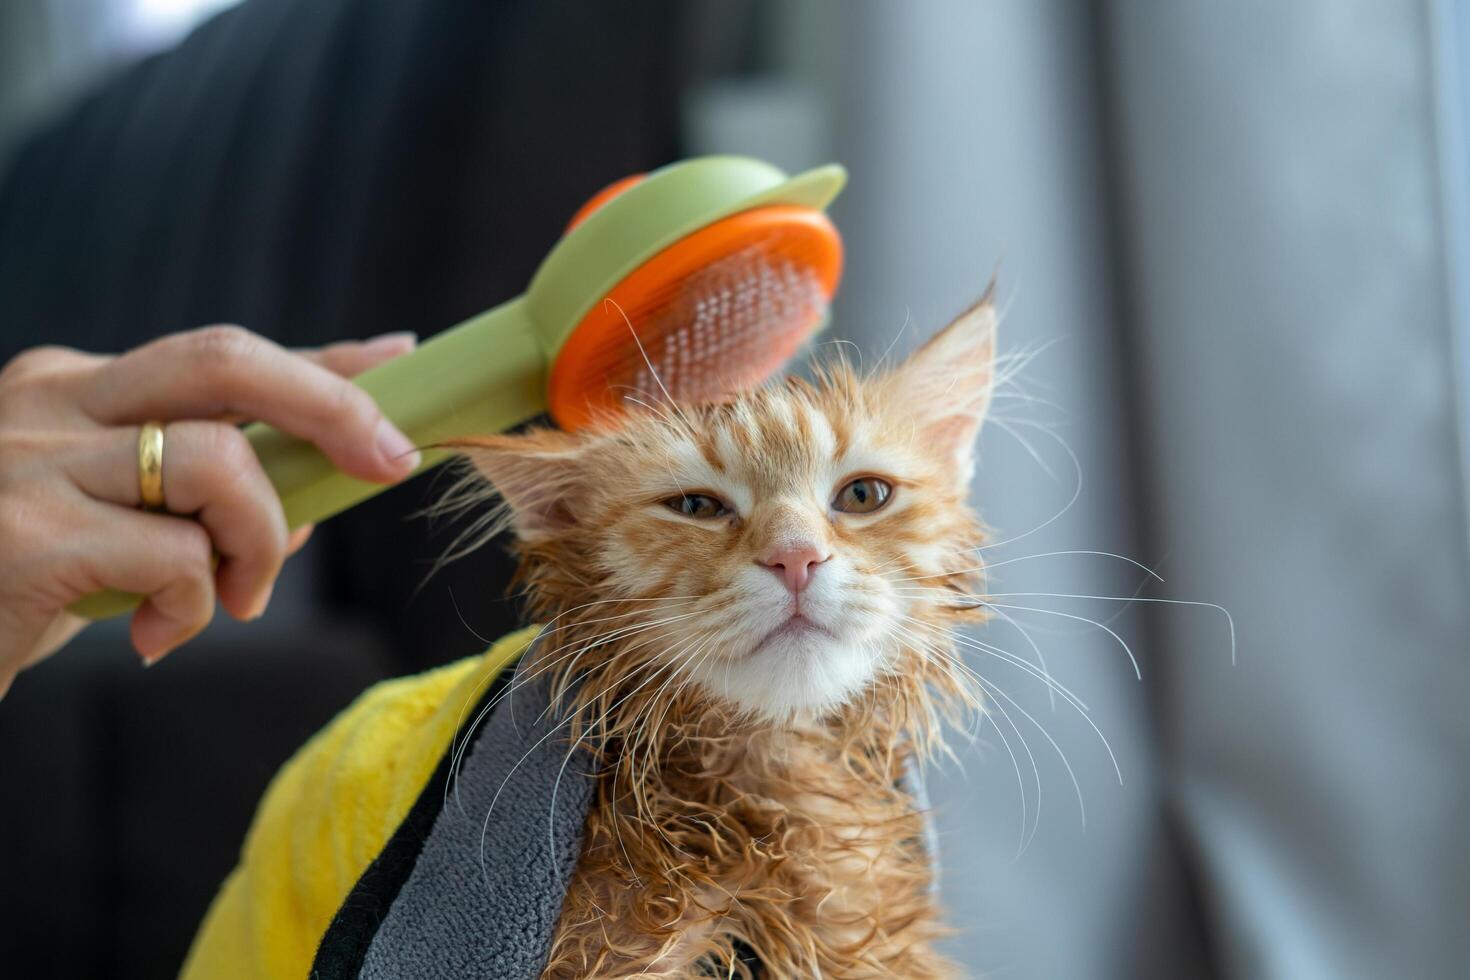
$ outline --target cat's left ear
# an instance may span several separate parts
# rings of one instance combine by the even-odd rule
[[[991,401],[995,378],[995,355],[998,320],[995,309],[993,284],[983,297],[922,346],[895,370],[891,378],[898,403],[918,415],[919,436],[925,443],[954,460],[960,482],[967,483],[973,474],[975,441]]]
[[[490,483],[510,510],[510,525],[521,540],[533,541],[563,530],[575,522],[572,503],[580,484],[582,442],[577,436],[551,429],[538,429],[515,435],[497,435],[464,439],[453,444]]]

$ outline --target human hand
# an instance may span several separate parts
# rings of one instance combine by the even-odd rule
[[[238,422],[258,419],[315,444],[340,470],[360,479],[389,483],[408,477],[419,463],[418,453],[362,390],[344,379],[414,348],[412,334],[394,334],[307,351],[290,351],[236,326],[214,326],[163,337],[119,356],[94,355],[54,346],[23,351],[0,371],[0,696],[18,671],[59,650],[87,621],[65,611],[73,601],[107,588],[145,595],[131,622],[131,643],[148,664],[195,636],[212,618],[216,599],[235,619],[254,619],[263,613],[284,559],[305,542],[309,526],[289,535],[280,502]],[[168,513],[140,511],[139,440],[141,424],[153,419],[165,424],[163,487]]]

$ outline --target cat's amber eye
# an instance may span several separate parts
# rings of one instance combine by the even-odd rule
[[[855,479],[843,486],[836,496],[832,505],[835,510],[846,513],[864,514],[873,512],[883,507],[892,495],[892,485],[877,477],[868,476]]]
[[[709,495],[692,493],[683,494],[665,499],[663,503],[671,509],[691,518],[700,519],[711,519],[726,516],[730,511],[721,500]]]

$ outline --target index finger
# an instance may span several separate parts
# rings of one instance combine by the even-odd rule
[[[294,352],[342,377],[352,378],[379,364],[412,351],[417,344],[417,335],[412,332],[403,331],[385,334],[362,341],[354,340],[342,341],[314,349],[296,349]]]
[[[408,476],[418,465],[419,455],[411,441],[388,420],[366,392],[327,369],[237,326],[216,326],[165,337],[127,353],[99,367],[82,396],[82,408],[97,421],[111,425],[237,415],[260,420],[315,444],[340,470],[359,478],[388,483]]]

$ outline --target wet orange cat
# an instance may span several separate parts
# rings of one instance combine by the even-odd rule
[[[975,440],[993,389],[996,316],[987,297],[893,370],[866,377],[839,363],[812,380],[787,380],[714,407],[675,407],[649,393],[648,406],[614,428],[571,434],[548,430],[480,439],[462,447],[506,504],[501,516],[513,528],[533,613],[554,626],[523,670],[554,676],[577,750],[600,768],[581,856],[559,922],[544,978],[725,976],[785,978],[948,977],[958,973],[931,945],[944,930],[918,808],[904,786],[905,767],[935,749],[945,713],[978,705],[947,637],[958,621],[974,618],[980,523],[967,504]]]

